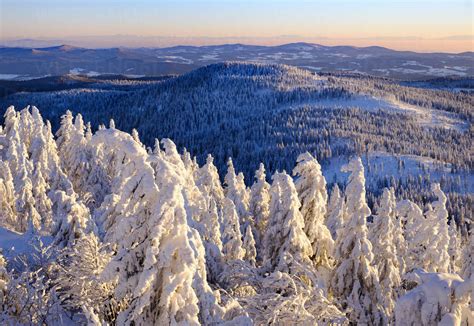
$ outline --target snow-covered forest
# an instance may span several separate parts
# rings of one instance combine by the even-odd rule
[[[387,325],[474,325],[474,228],[465,221],[456,220],[448,212],[446,195],[437,182],[430,185],[430,200],[424,205],[396,194],[394,188],[382,188],[370,210],[367,200],[365,172],[360,156],[354,155],[343,164],[341,173],[346,177],[340,188],[337,183],[330,189],[316,157],[305,151],[300,152],[290,169],[277,171],[269,178],[264,163],[250,176],[237,171],[230,156],[225,171],[219,171],[211,154],[203,164],[169,139],[156,140],[153,147],[146,147],[137,130],[127,133],[116,128],[114,120],[93,129],[79,114],[63,113],[56,131],[34,106],[18,111],[10,106],[6,111],[0,134],[0,323],[6,325],[27,324],[44,325],[322,325],[336,324]],[[453,157],[460,169],[473,162]],[[208,155],[204,146],[198,155]],[[452,107],[459,114],[467,114],[458,108]]]
[[[10,104],[20,108],[35,104],[55,130],[59,127],[61,115],[68,109],[81,114],[96,130],[102,122],[115,119],[118,128],[130,133],[136,128],[144,145],[153,146],[155,138],[172,138],[179,150],[186,148],[203,165],[208,153],[212,153],[221,178],[225,176],[227,159],[232,156],[236,168],[244,173],[246,186],[253,184],[253,175],[260,162],[265,163],[267,179],[277,170],[291,171],[299,154],[308,151],[321,163],[328,184],[338,183],[343,189],[345,180],[341,178],[340,167],[354,155],[360,156],[366,170],[366,184],[369,207],[373,208],[384,187],[393,187],[396,195],[424,205],[435,199],[431,191],[431,183],[438,182],[448,198],[447,207],[450,215],[462,226],[467,219],[473,219],[474,203],[474,161],[472,153],[474,95],[464,92],[402,86],[393,80],[347,73],[318,74],[291,66],[242,62],[229,62],[210,65],[180,76],[154,81],[90,79],[85,85],[81,76],[62,76],[55,87],[78,87],[73,89],[21,92],[0,99],[1,115]]]

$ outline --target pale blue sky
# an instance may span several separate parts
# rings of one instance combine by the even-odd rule
[[[399,0],[314,0],[310,1],[298,0],[254,0],[250,1],[222,0],[193,1],[187,0],[52,0],[0,0],[0,35],[1,39],[14,38],[64,38],[76,36],[137,35],[148,36],[201,37],[273,37],[281,35],[297,35],[304,38],[355,39],[373,38],[382,39],[415,37],[426,39],[436,39],[463,35],[463,41],[472,47],[472,38],[466,37],[473,34],[473,7],[472,0],[417,0],[413,1]]]

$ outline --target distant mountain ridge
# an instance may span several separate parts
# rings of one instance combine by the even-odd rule
[[[245,61],[269,64],[286,64],[317,72],[350,71],[370,75],[406,80],[419,80],[450,76],[467,77],[474,76],[474,53],[466,52],[458,54],[436,53],[421,53],[406,51],[398,51],[378,46],[363,47],[347,46],[327,46],[302,42],[271,46],[265,46],[237,44],[212,45],[208,46],[176,46],[165,48],[134,48],[120,47],[96,49],[89,49],[65,44],[56,46],[31,48],[19,47],[0,47],[0,75],[1,79],[31,78],[72,73],[95,74],[118,74],[142,76],[154,76],[174,74],[182,74],[206,65],[226,61]]]

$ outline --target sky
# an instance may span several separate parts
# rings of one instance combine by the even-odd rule
[[[0,0],[0,40],[23,39],[27,38],[69,41],[76,45],[96,47],[117,46],[164,46],[180,44],[194,44],[198,45],[224,43],[277,44],[298,41],[314,42],[329,45],[354,45],[358,46],[377,45],[398,49],[408,49],[423,52],[439,51],[446,52],[473,51],[474,30],[473,23],[473,0],[275,0],[247,0],[243,1],[229,0],[128,0]]]

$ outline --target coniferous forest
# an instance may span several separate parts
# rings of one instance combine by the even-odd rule
[[[474,0],[67,0],[0,0],[0,326],[474,326]]]
[[[424,199],[408,196],[410,179],[405,179],[407,192],[403,193],[390,184],[377,184],[380,189],[369,197],[366,188],[366,153],[350,145],[338,174],[343,176],[330,186],[319,161],[335,154],[320,157],[325,147],[315,150],[296,143],[290,146],[291,153],[298,153],[290,166],[288,154],[284,164],[267,165],[249,160],[244,173],[234,166],[232,155],[205,149],[206,133],[177,137],[193,146],[192,154],[165,137],[151,141],[149,131],[121,131],[119,125],[129,123],[125,110],[107,125],[86,123],[81,115],[63,111],[56,128],[33,106],[17,112],[13,106],[6,110],[0,136],[0,318],[3,325],[29,324],[40,325],[330,325],[472,325],[474,321],[474,233],[466,218],[452,215],[448,209],[450,199],[438,182],[422,181],[430,184]],[[419,151],[441,156],[459,171],[472,169],[472,156],[460,154],[460,149],[471,151],[468,133],[439,128],[429,132],[405,128],[421,141],[411,149],[402,137],[394,144],[380,138],[380,144],[395,151]],[[463,101],[473,98],[460,94],[436,103],[436,97],[426,97],[420,105],[440,106],[453,113],[472,119]],[[336,132],[357,133],[357,129],[373,124],[389,133],[399,129],[384,128],[384,113],[380,111],[375,116],[353,109],[344,114],[365,117],[366,124],[347,125]],[[283,122],[288,128],[281,131],[293,134],[303,130],[297,115],[310,115],[311,107],[302,107]],[[215,117],[202,115],[196,106],[195,115],[181,120],[180,131],[193,130],[188,123],[199,123],[199,119],[218,119],[219,115],[233,112],[215,112]],[[322,127],[300,137],[314,137],[330,144],[332,136]],[[442,142],[444,132],[451,135],[452,146],[439,152],[430,152],[436,142]],[[232,131],[239,126],[229,123],[218,126],[224,138],[243,135]],[[252,158],[245,143],[236,143],[241,160]],[[418,91],[408,91],[401,96],[406,101],[422,100]],[[181,118],[178,112],[175,120],[150,120],[168,129]],[[323,110],[327,123],[343,117]],[[209,152],[227,156],[224,168]],[[363,142],[366,133],[360,133],[360,144],[375,146],[379,141]],[[276,146],[286,153],[283,133]],[[280,100],[284,103],[288,96],[300,96],[301,92],[287,93]],[[263,141],[274,132],[260,129]],[[51,107],[45,110],[47,117],[58,110]],[[364,88],[365,82],[347,88]],[[372,87],[380,93],[384,88]],[[165,87],[174,87],[174,80]],[[255,83],[267,83],[256,78]]]

